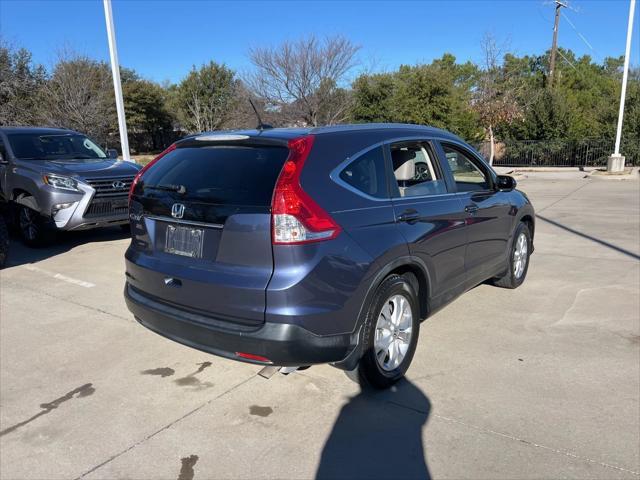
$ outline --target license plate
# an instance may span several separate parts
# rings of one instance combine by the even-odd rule
[[[167,225],[165,245],[165,251],[169,253],[195,258],[202,258],[203,241],[204,233],[203,229],[179,226]]]
[[[111,204],[112,208],[123,208],[128,206],[128,198],[124,197],[126,198],[119,199],[115,199],[111,200]]]

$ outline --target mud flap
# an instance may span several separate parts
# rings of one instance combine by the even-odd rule
[[[352,351],[348,354],[346,358],[338,362],[331,363],[330,365],[342,370],[350,371],[356,369],[358,365],[360,360],[364,353],[362,346],[362,324],[358,329],[356,336],[357,340],[355,346]]]

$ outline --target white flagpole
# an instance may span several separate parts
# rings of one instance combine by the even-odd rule
[[[620,147],[623,123],[623,120],[629,65],[632,33],[635,8],[635,0],[630,0],[629,16],[628,21],[625,56],[623,71],[622,85],[618,119],[614,154],[609,158],[608,171],[624,171],[624,158],[620,153]]]
[[[119,128],[121,145],[123,159],[126,161],[131,161],[129,148],[126,121],[124,107],[121,83],[115,33],[111,4],[111,0],[103,0],[110,53],[110,58],[114,88]]]

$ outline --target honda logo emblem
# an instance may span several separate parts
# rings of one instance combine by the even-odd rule
[[[119,181],[114,181],[112,184],[113,189],[122,189],[126,188],[126,184],[122,181],[118,180]]]
[[[172,217],[176,218],[177,219],[182,219],[184,214],[185,208],[184,204],[176,203],[172,205],[171,212]]]

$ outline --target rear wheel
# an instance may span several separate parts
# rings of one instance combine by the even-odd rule
[[[510,252],[507,271],[503,276],[493,280],[494,285],[505,288],[514,289],[520,286],[524,281],[528,271],[529,259],[531,252],[531,236],[529,228],[526,223],[520,223],[518,226],[514,235],[514,239]]]
[[[391,275],[381,284],[368,307],[363,340],[365,350],[358,367],[358,371],[361,382],[381,389],[388,388],[402,378],[410,365],[416,348],[419,330],[419,317],[416,294],[410,283],[403,277],[399,275]]]
[[[53,232],[49,224],[49,220],[34,210],[23,205],[19,205],[18,212],[17,224],[20,236],[22,240],[27,246],[34,247],[39,247],[47,244],[53,239]]]

